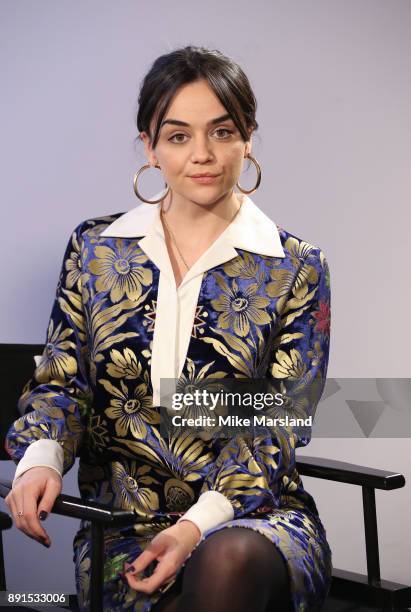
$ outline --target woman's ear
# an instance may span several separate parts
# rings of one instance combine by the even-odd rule
[[[140,137],[143,142],[145,151],[145,154],[149,163],[154,166],[157,165],[158,162],[152,150],[151,145],[151,141],[149,135],[145,132],[140,132]]]
[[[249,154],[251,154],[252,145],[251,138],[250,139],[246,144],[245,153],[245,157],[248,157]]]
[[[245,157],[247,157],[250,153],[251,155],[252,143],[252,130],[251,128],[248,130],[249,134],[249,139],[246,143],[245,152]]]

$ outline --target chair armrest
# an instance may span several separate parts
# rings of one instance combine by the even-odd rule
[[[1,511],[0,512],[0,531],[6,530],[11,528],[13,524],[11,517],[6,513]]]
[[[114,528],[132,525],[139,522],[146,522],[151,518],[141,517],[133,510],[126,510],[114,508],[108,505],[97,502],[90,501],[86,501],[81,498],[63,494],[57,496],[51,512],[57,514],[68,517],[75,518],[98,523],[102,525]],[[161,513],[150,520],[157,522],[173,522],[184,513]],[[0,497],[6,497],[12,488],[12,481],[0,479]]]
[[[304,455],[302,458],[296,461],[297,469],[301,475],[310,476],[330,480],[363,486],[376,489],[391,490],[405,486],[405,480],[404,475],[397,473],[358,465],[326,458],[313,457]]]

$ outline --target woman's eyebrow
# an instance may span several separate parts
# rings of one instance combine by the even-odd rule
[[[174,125],[185,126],[189,127],[191,125],[188,123],[180,120],[172,119],[167,119],[162,122],[161,127],[166,124],[170,124]],[[229,115],[228,113],[213,119],[209,121],[206,125],[212,125],[231,118],[230,113]]]

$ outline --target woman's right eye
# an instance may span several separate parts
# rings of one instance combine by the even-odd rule
[[[178,134],[174,134],[171,138],[167,139],[171,142],[175,142],[179,143],[183,142],[180,140],[176,141],[172,140],[175,139],[175,138],[180,136],[184,137],[186,135],[182,133],[176,133]]]

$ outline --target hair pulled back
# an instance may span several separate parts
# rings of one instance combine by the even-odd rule
[[[142,82],[138,99],[138,110],[136,120],[138,131],[148,133],[153,150],[157,144],[162,121],[171,103],[174,96],[181,86],[201,79],[205,79],[231,117],[245,142],[249,140],[249,131],[258,129],[258,124],[255,118],[257,103],[248,79],[242,69],[235,61],[218,51],[190,45],[160,56],[155,60]],[[155,123],[154,134],[150,133],[150,124],[155,117]]]

